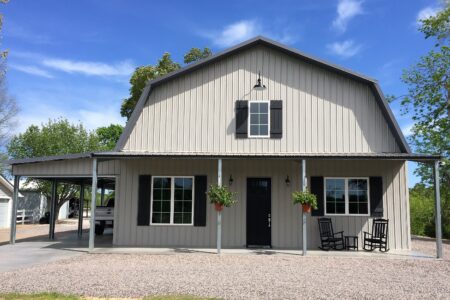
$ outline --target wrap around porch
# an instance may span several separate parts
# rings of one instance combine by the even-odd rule
[[[113,247],[128,247],[217,248],[218,253],[223,248],[244,248],[249,246],[249,218],[259,207],[249,207],[249,180],[268,178],[270,183],[270,209],[268,219],[270,230],[270,246],[274,249],[301,250],[304,256],[308,250],[317,249],[319,238],[317,227],[317,217],[300,213],[300,208],[292,206],[291,193],[295,190],[311,188],[313,177],[320,177],[324,180],[338,178],[347,183],[352,178],[368,178],[380,175],[383,179],[384,218],[390,219],[392,229],[390,241],[394,249],[410,249],[409,209],[406,160],[433,163],[435,175],[436,243],[436,257],[442,258],[442,241],[441,234],[438,156],[422,156],[410,154],[374,155],[316,155],[252,156],[180,155],[176,156],[152,154],[119,153],[94,153],[75,156],[53,157],[35,160],[12,161],[15,186],[13,211],[16,207],[19,181],[21,176],[52,181],[55,192],[57,181],[92,186],[89,236],[89,251],[93,251],[95,246],[95,207],[98,186],[114,185],[116,196],[114,215]],[[139,177],[143,174],[150,174],[154,177],[187,176],[206,175],[208,184],[229,185],[230,190],[237,193],[238,205],[218,215],[208,204],[204,227],[151,224],[144,226],[137,224],[139,205]],[[358,236],[362,244],[362,231],[370,231],[372,219],[369,213],[352,216],[347,202],[344,215],[325,207],[323,214],[332,219],[336,230],[342,230],[348,234]],[[55,214],[54,209],[56,194],[52,198],[49,238],[54,240]],[[15,244],[15,222],[11,227],[10,243]],[[78,235],[82,234],[83,227],[79,226]],[[222,226],[222,230],[217,230],[217,226]],[[325,206],[329,204],[323,200]]]

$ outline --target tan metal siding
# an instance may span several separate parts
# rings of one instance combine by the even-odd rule
[[[259,46],[231,56],[154,88],[137,122],[124,147],[124,151],[185,152],[234,153],[276,153],[280,152],[301,153],[356,153],[379,152],[400,152],[394,137],[368,85],[356,81],[304,62],[263,46]],[[235,129],[234,110],[235,100],[283,100],[283,139],[236,139],[234,135]],[[268,88],[263,91],[256,91],[252,89],[260,69],[263,82]]]
[[[79,159],[56,161],[52,161],[17,165],[13,165],[13,175],[34,176],[53,176],[57,177],[78,176],[92,176],[92,159],[88,158],[82,158],[84,159]],[[98,161],[98,176],[112,176],[120,173],[120,165],[118,161],[114,160],[110,160],[106,161]]]
[[[216,239],[216,214],[211,204],[207,206],[207,227],[175,226],[137,226],[137,204],[138,178],[139,174],[162,175],[208,175],[208,185],[217,182],[217,160],[147,159],[149,160],[129,160],[121,161],[121,174],[118,180],[119,191],[117,194],[114,244],[124,246],[164,246],[215,247]],[[236,206],[224,210],[223,217],[223,247],[243,247],[246,243],[246,177],[270,177],[272,181],[272,245],[276,248],[301,248],[301,235],[302,229],[300,207],[294,207],[291,202],[291,192],[300,188],[300,178],[301,162],[292,160],[244,160],[232,159],[223,161],[223,182],[227,185],[230,173],[235,180],[230,189],[237,193],[238,202]],[[351,161],[309,160],[307,164],[307,176],[383,176],[385,217],[390,219],[390,241],[392,249],[410,249],[408,189],[406,163],[394,161]],[[336,231],[344,230],[346,234],[359,236],[361,246],[363,231],[369,231],[371,224],[370,217],[332,217]],[[319,240],[316,217],[308,217],[308,244],[310,249],[317,249]],[[291,184],[288,188],[284,181],[289,174]]]

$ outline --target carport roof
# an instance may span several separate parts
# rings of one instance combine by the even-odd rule
[[[202,159],[200,158],[211,159],[225,158],[236,159],[240,158],[257,159],[332,159],[355,159],[362,160],[366,159],[405,160],[421,162],[428,162],[440,160],[443,156],[434,154],[404,153],[352,153],[348,154],[344,153],[322,153],[318,154],[304,153],[278,153],[274,154],[254,153],[230,153],[226,154],[220,153],[198,152],[118,152],[112,151],[110,152],[99,152],[72,154],[21,159],[11,160],[7,161],[8,164],[13,165],[29,164],[54,161],[81,159],[90,158],[110,159],[153,158],[183,158],[187,159],[192,158]]]

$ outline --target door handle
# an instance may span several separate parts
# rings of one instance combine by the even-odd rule
[[[271,215],[269,212],[268,217],[268,226],[270,229],[271,225]]]

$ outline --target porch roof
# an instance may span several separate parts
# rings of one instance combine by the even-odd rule
[[[384,160],[404,160],[420,162],[430,162],[440,160],[443,156],[434,154],[406,153],[288,153],[286,152],[265,154],[263,153],[226,153],[192,152],[118,152],[112,151],[110,152],[99,152],[72,154],[21,159],[10,160],[6,162],[11,165],[17,165],[38,163],[56,161],[67,161],[67,160],[96,158],[103,159],[152,158],[183,158],[187,159],[192,158],[202,159],[200,158],[211,159],[225,158],[236,159],[240,158],[259,159],[332,159],[355,160],[377,159]]]

